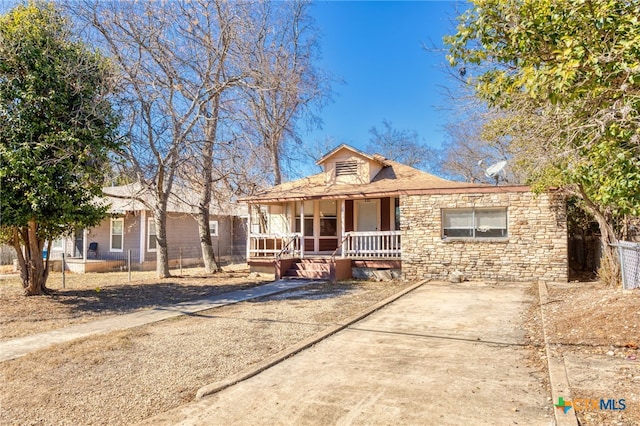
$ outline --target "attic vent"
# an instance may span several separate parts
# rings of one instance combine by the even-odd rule
[[[336,176],[357,175],[358,169],[358,165],[357,161],[350,160],[352,161],[340,161],[336,162]]]

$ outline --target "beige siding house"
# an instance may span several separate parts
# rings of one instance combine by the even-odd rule
[[[156,251],[155,224],[152,213],[139,199],[150,195],[142,193],[137,185],[103,188],[104,197],[103,201],[109,205],[109,217],[103,220],[98,226],[76,233],[73,243],[66,242],[65,246],[70,270],[78,272],[101,271],[122,268],[125,262],[132,262],[137,269],[155,269]],[[212,203],[210,222],[211,239],[215,255],[222,263],[237,262],[244,262],[246,251],[246,206],[233,203],[219,204]],[[170,263],[174,265],[179,263],[183,265],[197,264],[201,262],[201,250],[197,223],[193,214],[195,210],[184,200],[190,198],[184,194],[179,197],[170,197],[167,216],[167,241]]]
[[[381,271],[413,280],[426,278],[443,279],[459,273],[470,279],[525,281],[540,279],[550,281],[568,281],[566,216],[564,198],[552,192],[536,195],[526,186],[492,186],[449,181],[376,155],[372,156],[342,144],[317,162],[324,170],[319,174],[273,187],[244,200],[249,206],[249,233],[247,237],[247,260],[254,270],[275,268],[277,275],[343,278]]]

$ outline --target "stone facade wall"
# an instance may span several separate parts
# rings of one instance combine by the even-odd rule
[[[486,192],[484,193],[413,195],[402,196],[400,202],[400,219],[402,235],[402,271],[404,279],[415,280],[429,278],[446,280],[453,271],[461,271],[467,279],[479,279],[501,281],[535,281],[539,280],[567,282],[568,278],[568,256],[565,201],[561,196],[549,193],[537,195],[530,192]],[[456,208],[492,208],[507,207],[508,238],[501,239],[442,239],[441,209]]]

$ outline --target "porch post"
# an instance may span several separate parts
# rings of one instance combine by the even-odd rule
[[[140,233],[139,248],[140,252],[139,259],[139,263],[143,265],[145,258],[145,252],[146,246],[145,242],[147,221],[146,210],[142,210],[140,217]]]
[[[247,263],[250,259],[251,241],[251,232],[252,226],[251,221],[253,205],[252,204],[248,204],[248,208],[247,229],[247,236],[246,253],[246,257]]]
[[[87,228],[84,228],[83,231],[83,246],[82,250],[83,262],[85,262],[87,261],[88,241],[88,232]]]
[[[301,240],[300,257],[304,259],[305,241],[305,228],[304,207],[304,200],[303,200],[299,202],[301,203],[300,213],[300,218],[301,236]]]
[[[345,228],[345,216],[346,218],[345,207],[346,202],[345,198],[340,200],[340,204],[341,214],[340,219],[341,227],[340,225],[341,231],[340,237],[341,245],[341,257],[344,258],[346,257],[346,252],[345,247],[346,249],[345,233],[346,235]]]

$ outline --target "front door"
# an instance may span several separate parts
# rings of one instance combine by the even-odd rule
[[[75,242],[74,245],[74,250],[73,257],[81,257],[83,256],[84,244],[84,229],[76,229],[74,235]]]
[[[370,200],[361,200],[357,201],[357,217],[356,230],[360,232],[373,231],[377,231],[379,228],[379,221],[378,216],[380,199],[372,199]]]

